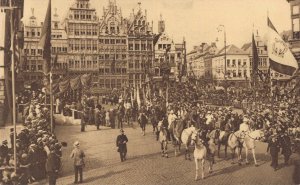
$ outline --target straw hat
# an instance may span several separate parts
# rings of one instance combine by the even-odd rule
[[[79,141],[75,141],[73,145],[76,147],[78,147],[80,145]]]

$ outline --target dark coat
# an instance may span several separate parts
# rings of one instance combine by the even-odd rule
[[[49,172],[57,172],[60,168],[61,164],[60,159],[55,153],[51,152],[48,156],[46,164],[46,171]]]
[[[272,135],[269,139],[269,140],[268,144],[269,142],[268,149],[270,150],[270,154],[273,156],[278,155],[279,149],[280,151],[280,147],[279,142],[277,137],[274,142],[272,139]]]
[[[128,139],[126,135],[122,134],[118,136],[116,141],[116,145],[118,148],[118,152],[127,152],[127,144],[126,144],[128,141]]]

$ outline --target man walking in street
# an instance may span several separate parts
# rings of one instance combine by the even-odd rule
[[[74,182],[75,184],[78,183],[78,172],[80,176],[80,180],[79,183],[82,183],[83,181],[83,169],[85,165],[84,160],[85,155],[83,151],[83,150],[80,149],[79,146],[80,145],[78,141],[77,140],[74,144],[74,148],[70,156],[70,157],[74,159],[74,166],[75,176],[75,180]]]
[[[46,164],[46,170],[49,177],[49,185],[56,185],[56,180],[58,176],[58,172],[60,168],[61,165],[60,158],[56,153],[55,151],[55,147],[53,145],[50,149],[51,152],[50,153],[48,156]]]
[[[118,148],[118,152],[120,153],[120,157],[121,161],[122,162],[126,160],[127,148],[127,147],[126,143],[128,142],[128,138],[127,137],[124,133],[124,131],[122,128],[120,131],[120,136],[119,134],[116,141],[116,145]]]

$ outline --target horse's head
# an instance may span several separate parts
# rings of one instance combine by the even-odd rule
[[[196,130],[196,131],[192,133],[191,139],[191,141],[192,139],[191,144],[199,147],[204,146],[203,142],[204,143],[205,142],[201,139],[201,135],[203,131],[204,130]]]

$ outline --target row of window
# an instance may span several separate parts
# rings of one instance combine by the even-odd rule
[[[27,37],[40,37],[41,35],[40,31],[37,31],[33,29],[32,30],[31,32],[27,31],[26,34]]]
[[[239,66],[246,66],[247,62],[247,59],[243,59],[243,62],[242,59],[236,59],[238,60],[234,59],[230,60],[231,59],[227,59],[227,67],[232,67],[236,66],[236,64]],[[237,64],[236,62],[237,60]]]
[[[126,44],[126,39],[99,39],[99,43],[102,44]]]
[[[100,75],[111,74],[111,73],[114,74],[127,74],[127,69],[125,68],[99,68],[99,73]]]
[[[159,50],[164,49],[171,48],[171,44],[158,44],[158,48]]]
[[[68,34],[71,35],[92,35],[94,36],[98,34],[98,26],[94,24],[69,24],[68,30]]]
[[[76,61],[70,60],[69,63],[69,68],[78,68],[78,69],[80,68],[85,69],[83,68],[87,69],[98,68],[98,62],[96,61],[80,61],[74,60]]]
[[[152,48],[152,44],[148,44],[146,45],[145,43],[139,44],[138,43],[134,44],[129,43],[128,48],[128,50],[133,51],[133,50],[137,51],[141,51],[150,50],[151,52]]]
[[[122,87],[122,83],[123,85],[127,84],[127,80],[125,79],[100,79],[99,82],[99,87],[102,88],[120,88]]]
[[[41,49],[24,49],[24,54],[27,55],[31,55],[36,56],[34,55],[41,56],[43,55],[43,50]]]
[[[42,71],[42,65],[25,65],[24,67],[26,68],[23,70],[33,72]]]
[[[105,60],[103,59],[108,60],[118,60],[120,59],[125,60],[126,58],[126,54],[100,54],[99,56],[99,60]]]
[[[55,53],[67,53],[67,47],[52,47],[52,52]]]

